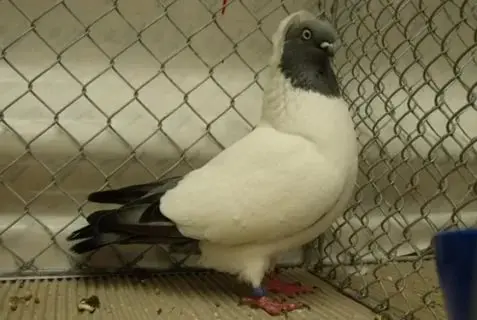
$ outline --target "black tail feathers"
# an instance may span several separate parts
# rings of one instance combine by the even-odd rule
[[[68,241],[72,241],[89,238],[94,236],[94,231],[93,226],[89,225],[86,226],[71,233],[66,239]]]
[[[82,240],[69,249],[74,252],[79,254],[94,250],[112,244],[174,244],[181,245],[197,241],[182,235],[172,221],[163,215],[160,209],[160,199],[169,190],[175,187],[182,178],[174,177],[157,182],[146,184],[129,186],[120,189],[96,192],[89,195],[88,199],[92,202],[122,204],[118,209],[100,210],[91,213],[87,218],[88,225],[73,232],[67,237],[68,241]]]
[[[73,245],[70,250],[78,254],[82,254],[88,252],[99,249],[105,246],[112,244],[117,244],[126,243],[130,236],[123,235],[112,233],[107,234],[100,234],[93,237],[88,238]],[[82,238],[76,238],[79,239],[84,239]]]
[[[120,189],[100,191],[91,193],[88,197],[88,201],[98,203],[121,204],[126,204],[133,201],[137,200],[143,197],[149,193],[155,193],[160,192],[164,193],[168,190],[176,186],[178,182],[183,178],[181,177],[172,177],[156,182],[144,184],[128,186]]]

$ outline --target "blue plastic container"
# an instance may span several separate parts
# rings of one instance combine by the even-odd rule
[[[465,229],[467,230],[448,231],[442,232],[437,234],[434,239],[434,243],[436,255],[436,264],[440,285],[443,291],[448,317],[449,320],[477,320],[477,229]]]

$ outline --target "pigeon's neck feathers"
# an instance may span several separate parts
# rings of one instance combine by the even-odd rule
[[[271,78],[264,93],[262,116],[260,125],[270,126],[282,132],[301,136],[317,145],[320,152],[327,153],[327,156],[339,159],[345,156],[342,145],[349,144],[351,149],[356,143],[356,135],[350,112],[346,103],[340,98],[327,96],[316,92],[295,88],[280,72],[276,72]]]

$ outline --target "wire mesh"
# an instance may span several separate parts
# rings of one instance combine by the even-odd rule
[[[335,223],[331,231],[317,242],[318,263],[314,271],[327,278],[344,291],[380,311],[392,308],[405,317],[441,318],[440,299],[430,257],[429,243],[433,234],[440,229],[474,225],[477,217],[475,148],[477,115],[475,101],[476,8],[473,1],[400,0],[278,1],[228,0],[225,15],[221,13],[222,1],[202,0],[144,0],[133,2],[114,0],[43,0],[32,3],[26,0],[0,0],[0,80],[0,201],[2,205],[0,224],[0,257],[3,274],[65,272],[78,265],[127,268],[131,266],[170,268],[183,262],[181,254],[172,255],[159,246],[107,247],[81,261],[68,252],[64,236],[84,223],[84,216],[96,207],[86,202],[87,192],[184,173],[199,166],[251,130],[259,115],[259,103],[271,37],[279,20],[292,11],[304,8],[317,13],[323,12],[338,27],[342,45],[335,59],[335,66],[347,101],[355,112],[355,121],[361,146],[360,176],[355,196],[344,216]]]
[[[85,223],[85,216],[96,208],[86,202],[86,195],[93,190],[119,186],[184,173],[203,164],[223,149],[249,132],[259,118],[263,77],[271,44],[270,39],[279,21],[290,12],[304,7],[316,11],[316,3],[309,1],[228,1],[225,15],[220,1],[204,0],[142,0],[136,3],[116,0],[90,1],[68,0],[43,0],[33,3],[22,0],[2,0],[0,4],[0,35],[2,82],[0,121],[0,200],[4,205],[0,231],[0,254],[3,274],[65,272],[78,267],[127,268],[134,266],[170,269],[188,263],[180,252],[175,255],[161,246],[131,246],[127,248],[106,248],[87,257],[72,257],[65,239],[68,234]]]
[[[318,269],[320,275],[331,279],[334,284],[349,294],[381,311],[392,309],[405,319],[446,319],[432,259],[431,238],[437,230],[475,226],[477,205],[476,126],[477,114],[475,90],[477,83],[475,78],[477,37],[476,3],[472,1],[337,1],[333,18],[335,25],[339,28],[343,44],[336,66],[350,106],[354,109],[361,149],[360,177],[353,203],[343,217],[323,239],[320,244],[324,256]]]

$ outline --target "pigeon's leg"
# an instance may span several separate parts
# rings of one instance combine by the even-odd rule
[[[305,293],[309,293],[313,292],[313,288],[304,285],[298,282],[292,283],[284,281],[279,278],[278,273],[279,273],[277,267],[269,273],[268,278],[265,283],[266,287],[269,292],[282,294],[288,296],[292,296]]]
[[[261,287],[257,287],[259,288],[254,288],[253,296],[244,298],[241,299],[241,304],[249,305],[253,308],[257,308],[261,309],[265,311],[269,314],[273,316],[281,315],[296,310],[305,308],[309,308],[307,305],[299,302],[293,303],[283,301],[270,298],[266,296],[266,291]]]

